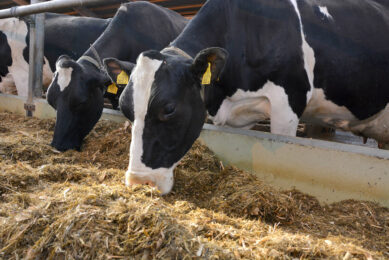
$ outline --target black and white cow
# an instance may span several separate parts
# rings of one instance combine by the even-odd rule
[[[150,49],[161,49],[177,37],[186,25],[187,21],[184,17],[168,9],[146,2],[125,3],[120,7],[109,26],[90,48],[83,55],[77,62],[66,56],[60,57],[56,64],[56,72],[47,93],[47,99],[50,105],[57,110],[57,119],[52,144],[57,150],[64,151],[70,149],[80,149],[83,139],[95,125],[101,116],[103,109],[103,96],[108,84],[119,79],[114,70],[109,68],[116,65],[114,60],[105,60],[105,64],[112,74],[108,75],[104,72],[97,56],[103,59],[110,57],[134,62],[141,52]],[[113,94],[119,95],[121,92],[115,84]],[[126,79],[131,68],[129,68],[124,76]],[[123,88],[128,84],[126,80]]]
[[[295,136],[298,123],[301,118],[326,125],[340,128],[385,142],[389,142],[389,112],[386,108],[389,101],[389,2],[381,0],[231,0],[209,0],[174,42],[162,51],[148,51],[141,54],[131,75],[131,79],[120,99],[120,106],[123,112],[133,123],[129,166],[126,176],[126,184],[145,183],[156,185],[163,194],[170,192],[173,185],[173,169],[200,134],[207,112],[216,124],[243,128],[251,126],[261,119],[271,118],[271,133]]]
[[[108,25],[111,19],[105,19],[78,17],[50,13],[46,13],[45,28],[44,68],[43,69],[43,85],[47,87],[50,83],[55,69],[55,63],[60,55],[66,54],[74,58],[80,57],[100,35]],[[18,18],[0,19],[0,92],[7,93],[15,92],[15,85],[18,96],[27,96],[28,84],[29,56],[29,25],[25,20]]]

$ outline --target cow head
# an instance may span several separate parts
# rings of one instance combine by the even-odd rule
[[[75,149],[80,150],[83,138],[87,135],[97,122],[102,114],[103,106],[103,93],[104,87],[110,80],[108,76],[95,69],[93,64],[82,64],[77,62],[66,56],[62,56],[57,60],[56,69],[53,79],[48,89],[47,96],[48,103],[57,111],[57,116],[55,129],[52,146],[61,151],[65,151],[69,149]]]
[[[113,109],[117,109],[119,104],[119,98],[122,92],[128,83],[129,79],[129,75],[135,65],[131,62],[121,61],[115,58],[106,58],[104,60],[105,70],[108,74],[111,80],[111,84],[107,88],[105,93],[105,97],[109,99],[112,105]]]
[[[173,186],[173,170],[180,160],[190,148],[199,135],[206,117],[206,109],[201,94],[201,86],[203,75],[210,69],[212,75],[207,84],[211,84],[217,80],[225,64],[228,55],[226,51],[220,48],[211,48],[201,51],[194,60],[175,54],[161,53],[157,51],[148,51],[141,54],[138,58],[136,66],[133,71],[129,82],[122,94],[119,101],[121,110],[128,119],[133,122],[132,131],[132,140],[130,148],[130,159],[129,166],[126,176],[126,185],[139,184],[147,184],[158,187],[162,194],[166,194],[170,192]]]

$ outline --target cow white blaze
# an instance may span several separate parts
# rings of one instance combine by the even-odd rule
[[[297,14],[299,21],[302,40],[302,49],[304,61],[304,67],[306,71],[309,81],[311,89],[310,90],[307,94],[307,104],[312,97],[312,93],[314,88],[314,69],[316,61],[315,62],[315,57],[313,49],[307,42],[306,39],[302,22],[301,16],[296,0],[290,0]]]
[[[59,65],[57,63],[56,68],[56,72],[58,76],[57,81],[58,86],[59,84],[60,90],[61,92],[65,90],[69,85],[71,80],[71,76],[73,71],[73,68],[69,67],[70,68],[63,68]]]
[[[151,92],[152,85],[154,80],[155,74],[162,64],[162,60],[155,60],[142,55],[138,58],[136,66],[131,75],[131,82],[133,87],[134,121],[132,127],[132,139],[130,147],[130,158],[128,172],[127,170],[125,180],[127,186],[134,184],[148,184],[152,186],[157,186],[159,190],[162,194],[166,194],[170,192],[173,186],[173,170],[177,164],[173,164],[171,168],[164,168],[152,169],[148,167],[142,162],[143,148],[143,135],[145,124],[145,118],[148,110],[148,106]]]

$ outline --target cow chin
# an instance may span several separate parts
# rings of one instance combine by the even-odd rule
[[[82,139],[78,132],[77,134],[75,131],[75,134],[70,136],[69,135],[65,136],[63,134],[61,131],[57,131],[57,129],[56,129],[51,145],[59,151],[64,152],[68,150],[75,150],[80,151],[83,138]]]
[[[140,171],[134,170],[129,168],[126,173],[125,180],[126,186],[131,186],[136,184],[147,185],[157,188],[161,194],[161,195],[165,195],[169,193],[172,189],[174,184],[173,169],[176,167],[174,166],[168,169],[164,168],[156,169],[154,170],[150,169],[146,171]]]
[[[81,151],[81,142],[76,144],[71,144],[63,143],[65,144],[60,144],[54,141],[52,141],[51,146],[52,146],[56,149],[61,152],[66,152],[64,151],[72,150]]]

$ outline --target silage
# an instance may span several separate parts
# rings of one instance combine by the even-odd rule
[[[124,173],[128,164],[128,152],[130,139],[130,128],[107,122],[100,122],[88,138],[82,152],[71,151],[60,154],[49,146],[54,124],[52,120],[29,119],[2,112],[0,119],[0,259],[18,259],[24,257],[28,259],[112,259],[133,257],[139,259],[176,259],[193,258],[214,259],[309,258],[389,258],[389,210],[373,203],[356,201],[347,201],[330,205],[320,205],[316,199],[297,191],[279,191],[263,183],[254,176],[232,167],[226,167],[205,147],[197,143],[175,171],[176,184],[171,195],[162,197],[153,188],[137,186],[127,189],[123,183]]]

